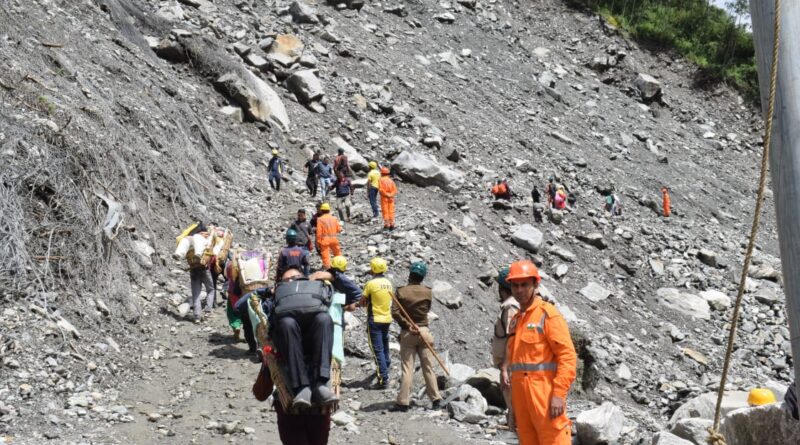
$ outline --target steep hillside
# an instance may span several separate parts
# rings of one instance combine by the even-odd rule
[[[276,250],[296,209],[316,203],[305,193],[303,163],[314,148],[329,154],[348,144],[363,157],[392,165],[399,176],[398,228],[389,235],[367,222],[368,206],[364,191],[357,192],[354,221],[341,239],[357,280],[364,282],[368,260],[377,253],[389,259],[392,279],[400,285],[412,258],[430,262],[430,277],[457,289],[435,303],[434,335],[450,360],[476,369],[490,367],[489,340],[497,304],[492,271],[516,259],[530,256],[542,265],[546,290],[559,304],[581,344],[582,372],[571,399],[570,416],[607,400],[619,405],[627,416],[623,443],[649,438],[684,400],[716,388],[728,313],[725,296],[732,297],[753,205],[760,146],[760,116],[729,90],[702,91],[691,89],[692,66],[680,58],[647,52],[604,29],[596,17],[554,1],[418,1],[339,5],[241,0],[99,1],[9,0],[0,4],[0,184],[0,251],[7,260],[2,267],[0,429],[18,442],[152,443],[162,435],[205,443],[275,438],[273,416],[246,394],[257,367],[225,339],[224,314],[199,327],[180,319],[175,306],[188,295],[188,275],[170,255],[177,231],[196,217],[232,228],[240,245]],[[768,203],[744,313],[731,387],[748,388],[771,379],[786,382],[791,372],[772,204]],[[336,442],[374,443],[390,435],[407,444],[421,437],[402,428],[404,420],[420,420],[421,431],[439,443],[494,440],[502,415],[489,416],[477,425],[464,425],[420,411],[389,418],[380,410],[395,394],[360,390],[372,369],[363,332],[357,326],[348,334],[347,408],[359,426],[334,429]],[[542,188],[551,175],[577,193],[577,206],[559,222],[532,223],[530,187]],[[280,194],[269,190],[264,167],[271,148],[280,148],[295,171]],[[506,178],[520,196],[509,209],[492,205],[487,191],[495,178]],[[544,237],[536,253],[516,246],[512,234],[524,223],[534,224]],[[624,201],[624,216],[613,219],[600,210],[604,194],[613,188]],[[411,175],[404,159],[410,158],[447,172],[434,179]],[[641,72],[659,79],[661,96],[645,98],[635,82]],[[672,190],[674,216],[664,219],[657,213],[663,184]],[[203,426],[236,420],[258,423],[254,431]]]

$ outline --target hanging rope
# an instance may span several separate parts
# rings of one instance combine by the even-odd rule
[[[733,349],[740,310],[745,287],[759,226],[767,175],[767,168],[771,139],[776,93],[778,58],[780,40],[781,0],[775,0],[774,29],[772,60],[771,67],[769,96],[762,156],[760,170],[759,185],[751,230],[746,252],[731,322],[723,368],[717,397],[713,427],[709,428],[709,435],[707,442],[711,445],[726,445],[724,437],[719,430],[720,426],[721,407]]]

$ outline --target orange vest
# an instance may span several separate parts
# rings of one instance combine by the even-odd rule
[[[541,374],[552,380],[552,395],[565,398],[576,375],[577,357],[566,322],[563,317],[553,304],[544,302],[541,298],[537,298],[525,312],[519,312],[513,319],[514,333],[508,340],[508,353],[507,358],[508,370],[512,378],[518,373],[527,375],[529,373]]]
[[[318,239],[330,237],[334,237],[341,231],[341,227],[337,218],[329,213],[321,216],[317,218],[317,223],[316,234]]]

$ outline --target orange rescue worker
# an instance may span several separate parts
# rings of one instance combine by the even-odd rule
[[[321,215],[317,218],[316,227],[316,238],[323,264],[323,269],[328,270],[331,266],[331,249],[336,257],[342,255],[338,240],[336,235],[342,231],[341,226],[337,218],[330,213],[330,204],[326,202],[321,204],[320,209]]]
[[[663,217],[669,217],[671,213],[671,201],[668,188],[663,186],[661,189],[663,200]]]
[[[504,386],[511,386],[513,408],[520,445],[571,445],[571,423],[566,413],[566,398],[570,387],[576,376],[577,357],[566,322],[554,305],[544,301],[536,291],[541,279],[537,268],[530,260],[524,260],[511,264],[506,280],[511,284],[513,297],[520,303],[520,310],[513,320],[513,333],[508,339],[508,349],[506,359],[501,368],[501,381]]]
[[[390,171],[387,167],[383,167],[380,169],[381,173],[381,178],[379,182],[379,191],[381,198],[381,211],[384,222],[384,229],[394,230],[395,226],[395,217],[394,213],[395,205],[395,197],[397,193],[397,188],[394,182],[389,175]]]

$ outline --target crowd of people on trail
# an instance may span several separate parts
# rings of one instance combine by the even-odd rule
[[[340,149],[334,160],[317,152],[305,164],[307,190],[311,198],[321,197],[310,220],[305,209],[300,207],[284,233],[285,245],[279,249],[273,262],[265,252],[233,248],[231,231],[199,222],[189,226],[177,239],[176,257],[185,257],[190,269],[191,301],[197,324],[214,307],[218,276],[222,276],[228,323],[238,343],[243,330],[249,353],[262,364],[252,391],[262,402],[272,394],[283,444],[326,444],[330,427],[330,414],[338,408],[341,379],[337,356],[343,358],[342,340],[347,312],[364,310],[368,345],[374,359],[375,381],[371,389],[384,390],[392,388],[390,340],[392,323],[399,324],[400,370],[397,394],[391,412],[404,412],[410,409],[415,365],[418,358],[432,410],[444,409],[444,402],[437,383],[435,362],[445,366],[434,349],[435,339],[428,324],[433,292],[424,282],[429,272],[426,262],[410,263],[406,282],[397,287],[388,274],[390,263],[378,256],[369,261],[369,278],[362,284],[347,274],[348,263],[339,237],[343,229],[341,221],[352,222],[353,174],[344,151]],[[541,280],[536,264],[526,259],[500,268],[497,275],[500,309],[493,332],[490,352],[494,366],[499,368],[504,399],[508,408],[506,428],[516,433],[522,444],[571,444],[571,423],[566,413],[566,396],[576,375],[577,357],[566,322],[554,305],[537,291]],[[366,195],[372,220],[382,219],[384,230],[394,230],[397,188],[389,169],[371,160],[366,180]],[[540,222],[545,211],[574,209],[577,197],[564,184],[550,177],[541,194],[535,185],[531,191],[535,221]],[[275,149],[268,164],[268,182],[279,193],[287,165]],[[517,197],[506,179],[497,179],[490,190],[496,200],[511,200]],[[613,189],[605,197],[603,209],[614,217],[622,214],[622,201]],[[662,187],[664,217],[670,216],[669,189]],[[201,298],[203,287],[206,292],[205,309]]]
[[[571,191],[565,183],[556,180],[555,176],[550,176],[543,189],[545,201],[542,203],[542,194],[535,184],[531,190],[532,211],[534,221],[538,223],[543,222],[543,217],[546,212],[557,211],[573,211],[577,202],[577,194]],[[613,218],[622,216],[624,207],[622,200],[613,186],[610,190],[603,192],[603,202],[601,208],[608,215]],[[509,201],[520,196],[513,192],[507,178],[495,180],[490,189],[491,195],[495,201]],[[663,185],[660,190],[662,195],[662,204],[660,208],[652,207],[662,216],[666,218],[670,217],[672,210],[669,188]]]

